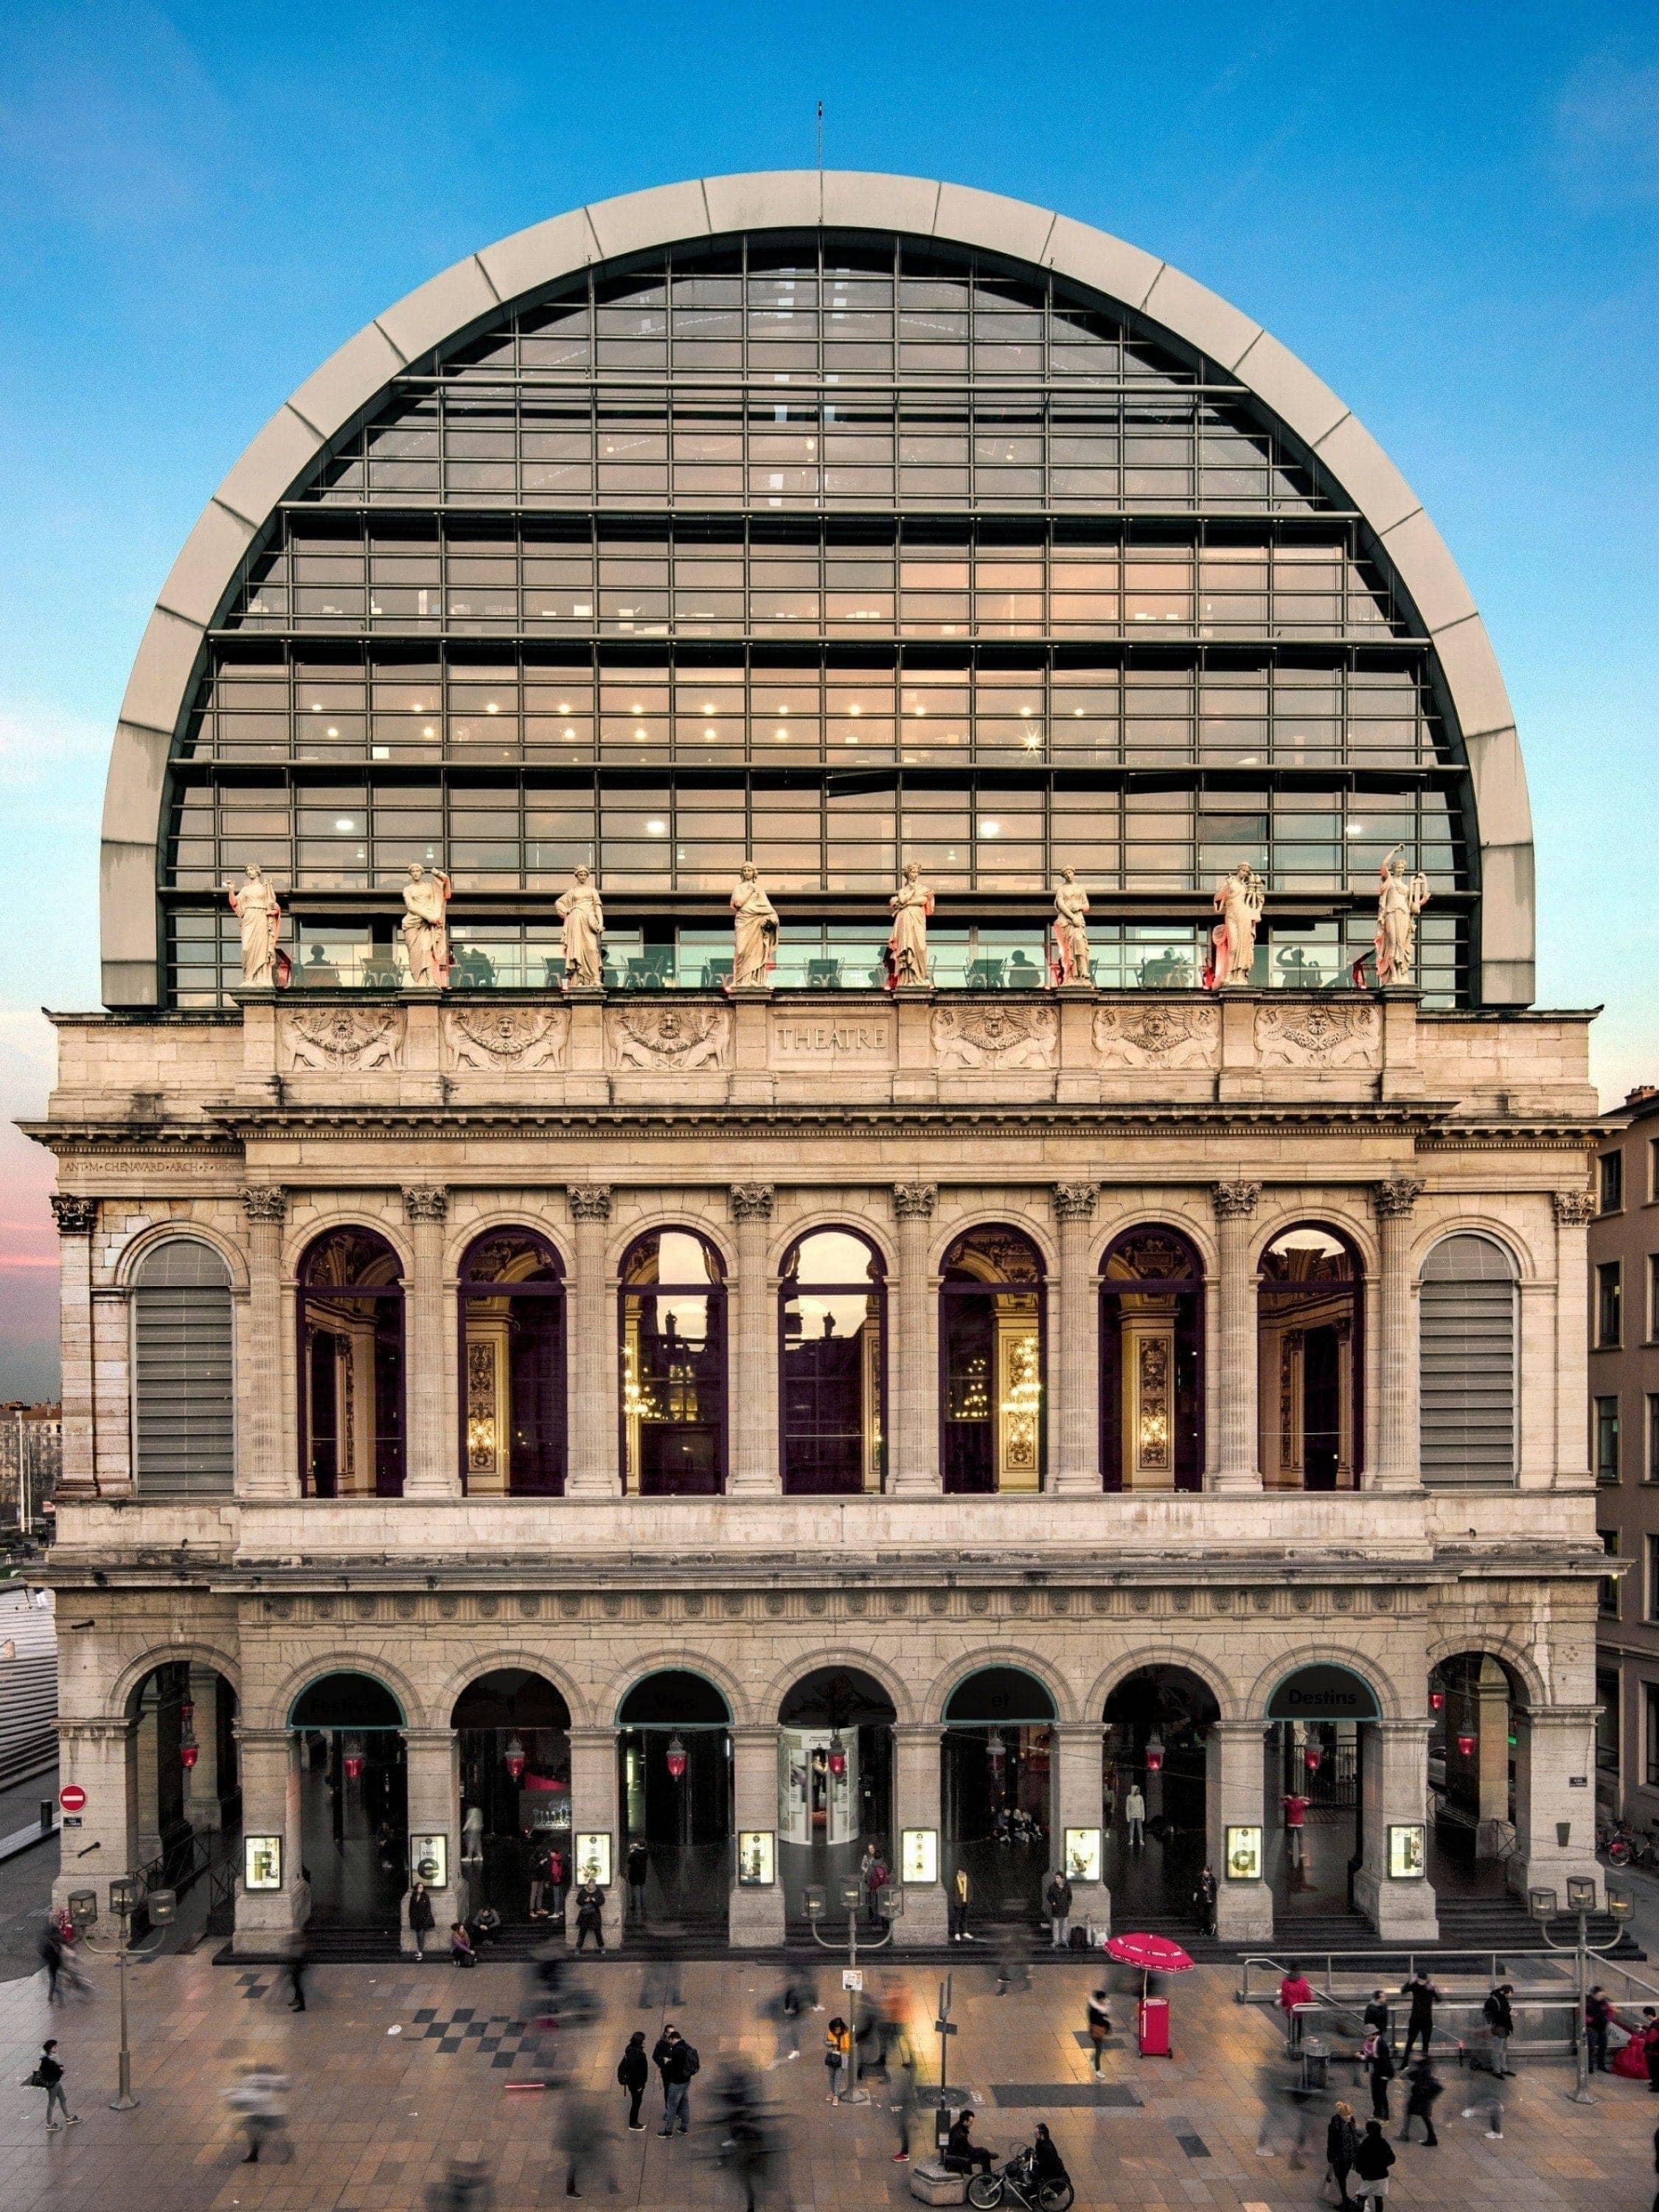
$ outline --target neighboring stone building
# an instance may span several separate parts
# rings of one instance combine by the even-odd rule
[[[18,1401],[0,1403],[0,1522],[27,1534],[39,1534],[52,1515],[52,1503],[61,1469],[62,1437],[61,1406],[54,1402]]]
[[[485,1893],[522,1917],[541,1838],[622,1881],[629,1839],[647,1844],[647,1911],[763,1943],[878,1843],[903,1889],[901,1942],[943,1936],[945,1876],[968,1869],[975,1917],[1032,1914],[1048,1867],[1072,1863],[1080,1917],[1180,1915],[1208,1858],[1224,1935],[1340,1928],[1351,1903],[1390,1936],[1426,1936],[1455,1893],[1592,1873],[1595,1535],[1583,1424],[1589,1017],[1532,1012],[1531,841],[1523,774],[1502,681],[1469,595],[1425,513],[1352,416],[1268,334],[1170,266],[1069,219],[947,184],[807,174],[706,180],[562,216],[456,264],[353,338],[282,410],[216,494],[161,595],[122,710],[105,813],[105,1012],[59,1018],[60,1079],[39,1135],[60,1163],[66,1432],[58,1552],[66,1777],[83,1784],[101,1882],[179,1817],[132,1785],[143,1741],[242,1797],[245,1948],[315,1923],[395,1922],[410,1865],[428,1869],[440,1916]],[[220,884],[256,860],[277,890],[294,988],[244,990]],[[1356,985],[1394,847],[1426,890],[1415,988]],[[453,876],[452,989],[409,988],[398,927],[408,862]],[[782,918],[771,987],[729,995],[727,892],[750,857]],[[561,994],[554,901],[590,862],[608,905],[603,987]],[[1267,907],[1243,984],[1204,991],[1217,877],[1249,862]],[[928,985],[883,989],[890,899],[907,860],[934,891]],[[1069,863],[1093,898],[1086,978],[1047,988],[1053,884]],[[1147,1800],[1146,1848],[1124,1826],[1132,1786]]]
[[[1596,1478],[1596,1518],[1604,1547],[1626,1565],[1603,1582],[1598,1633],[1598,1788],[1606,1808],[1650,1829],[1659,1825],[1659,1089],[1647,1085],[1631,1091],[1622,1106],[1603,1117],[1607,1131],[1595,1167],[1596,1213],[1589,1234],[1590,1341],[1589,1414],[1591,1463]]]

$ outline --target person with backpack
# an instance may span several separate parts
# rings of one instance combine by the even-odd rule
[[[677,2027],[667,2026],[652,2055],[658,2068],[665,2097],[664,2124],[659,2132],[666,2137],[677,2130],[683,2134],[689,2130],[689,2093],[690,2081],[700,2069],[700,2057],[695,2047],[681,2036]]]
[[[1064,1948],[1069,1935],[1069,1923],[1073,1898],[1073,1887],[1063,1869],[1055,1869],[1046,1888],[1044,1900],[1051,1927],[1051,1948]]]
[[[1490,1992],[1483,2005],[1483,2016],[1490,2039],[1493,2074],[1501,2079],[1510,2072],[1508,2056],[1510,2039],[1515,2029],[1511,2001],[1514,1986],[1506,1981],[1499,1984]]]
[[[1396,2154],[1383,2135],[1381,2122],[1375,2118],[1367,2122],[1365,2130],[1358,2145],[1352,2169],[1358,2183],[1355,2199],[1361,2207],[1375,2208],[1385,2200],[1389,2193],[1390,2171],[1396,2160]]]
[[[1091,2046],[1093,2069],[1097,2076],[1101,2073],[1102,2059],[1106,2041],[1112,2031],[1107,1990],[1103,1987],[1094,1990],[1086,2001],[1085,2008],[1086,2032]]]
[[[59,2131],[63,2126],[79,2124],[79,2115],[70,2111],[63,2087],[64,2069],[57,2058],[58,2043],[56,2038],[46,2039],[33,2073],[23,2085],[44,2089],[46,2096],[46,2124],[47,2131]],[[62,2123],[52,2118],[54,2106],[64,2114]]]
[[[1433,2105],[1443,2092],[1443,2086],[1433,2073],[1427,2056],[1408,2071],[1411,2085],[1399,2141],[1408,2142],[1413,2121],[1420,2118],[1425,2126],[1425,2147],[1437,2147],[1438,2138],[1433,2124]]]
[[[628,2129],[635,2132],[645,2132],[645,2124],[641,2117],[641,2100],[649,2078],[649,2066],[645,2048],[644,2031],[634,2031],[618,2063],[616,2079],[629,2096]]]

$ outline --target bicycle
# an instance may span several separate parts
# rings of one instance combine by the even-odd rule
[[[1069,2179],[1037,2182],[1030,2174],[1030,2151],[1028,2146],[1006,2162],[1000,2172],[975,2172],[968,2183],[967,2197],[969,2203],[986,2212],[1007,2202],[1026,2212],[1067,2212],[1074,2201],[1074,2190]]]

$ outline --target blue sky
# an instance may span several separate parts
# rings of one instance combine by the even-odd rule
[[[330,7],[14,7],[0,24],[0,1113],[38,1110],[52,1075],[51,1034],[36,1010],[96,1003],[95,845],[108,735],[139,631],[179,542],[250,435],[320,359],[386,304],[464,252],[580,202],[685,175],[811,164],[819,98],[829,164],[951,177],[1065,210],[1171,259],[1263,321],[1347,399],[1415,484],[1471,582],[1508,675],[1531,778],[1540,872],[1540,1000],[1608,1008],[1595,1035],[1595,1072],[1609,1102],[1659,1072],[1650,978],[1659,949],[1654,785],[1656,393],[1659,299],[1659,12],[1633,6],[1298,7],[994,5],[441,7],[400,15],[344,3]],[[0,1396],[51,1385],[55,1273],[46,1157],[8,1129],[0,1138]]]

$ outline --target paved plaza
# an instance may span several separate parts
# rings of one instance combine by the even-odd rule
[[[289,2012],[285,1981],[269,1969],[215,1967],[205,1949],[149,1962],[133,1972],[136,2112],[113,2113],[117,2019],[111,1970],[99,1967],[95,2001],[47,2008],[43,1977],[0,1984],[0,2129],[4,2130],[5,2212],[205,2212],[258,2207],[271,2212],[394,2212],[419,2206],[453,2156],[485,2157],[494,2170],[497,2212],[565,2203],[558,2099],[538,2089],[526,1972],[514,1966],[333,1966],[313,1969],[304,2017]],[[1285,2208],[1328,2201],[1319,2150],[1293,2170],[1284,2131],[1266,2156],[1256,2147],[1265,2102],[1286,2113],[1280,2033],[1272,2014],[1234,2004],[1232,1969],[1200,1968],[1174,1986],[1175,2057],[1142,2060],[1120,2031],[1097,2091],[1079,2027],[1092,1970],[1085,1964],[1039,1967],[1029,1990],[994,1995],[994,1967],[977,1960],[956,1970],[951,2070],[976,2096],[980,2137],[1010,2151],[1047,2118],[1087,2208]],[[775,1964],[732,1960],[685,1965],[679,2004],[641,2003],[648,1967],[610,1959],[580,1971],[603,2013],[583,2034],[577,2077],[610,2120],[611,2186],[601,2160],[582,2183],[586,2199],[651,2207],[742,2204],[732,2177],[718,2165],[711,2096],[725,2060],[770,2060],[774,2030],[761,2011],[779,1984]],[[1439,2149],[1401,2148],[1391,2201],[1412,2206],[1576,2208],[1614,2212],[1650,2203],[1656,2100],[1638,2084],[1608,2079],[1589,2109],[1569,2103],[1565,2065],[1524,2065],[1498,2143],[1460,2116],[1467,2076],[1446,2063]],[[784,2148],[764,2201],[781,2207],[908,2204],[907,2169],[891,2163],[896,2125],[880,2081],[868,2106],[830,2109],[818,2041],[841,1989],[834,1960],[818,1976],[826,2013],[805,2019],[801,2059],[763,2075]],[[674,2018],[702,2051],[690,2136],[660,2140],[655,2081],[645,2106],[651,2132],[629,2136],[613,2072],[628,2033]],[[223,2092],[249,2063],[289,2076],[292,2156],[246,2166]],[[41,2094],[20,2087],[46,2033],[60,2036],[76,2129],[46,2135]],[[938,1972],[873,1966],[871,1987],[904,1986],[933,2080],[939,2040],[930,2033]],[[1127,1995],[1114,2001],[1119,2023],[1133,2019]]]

